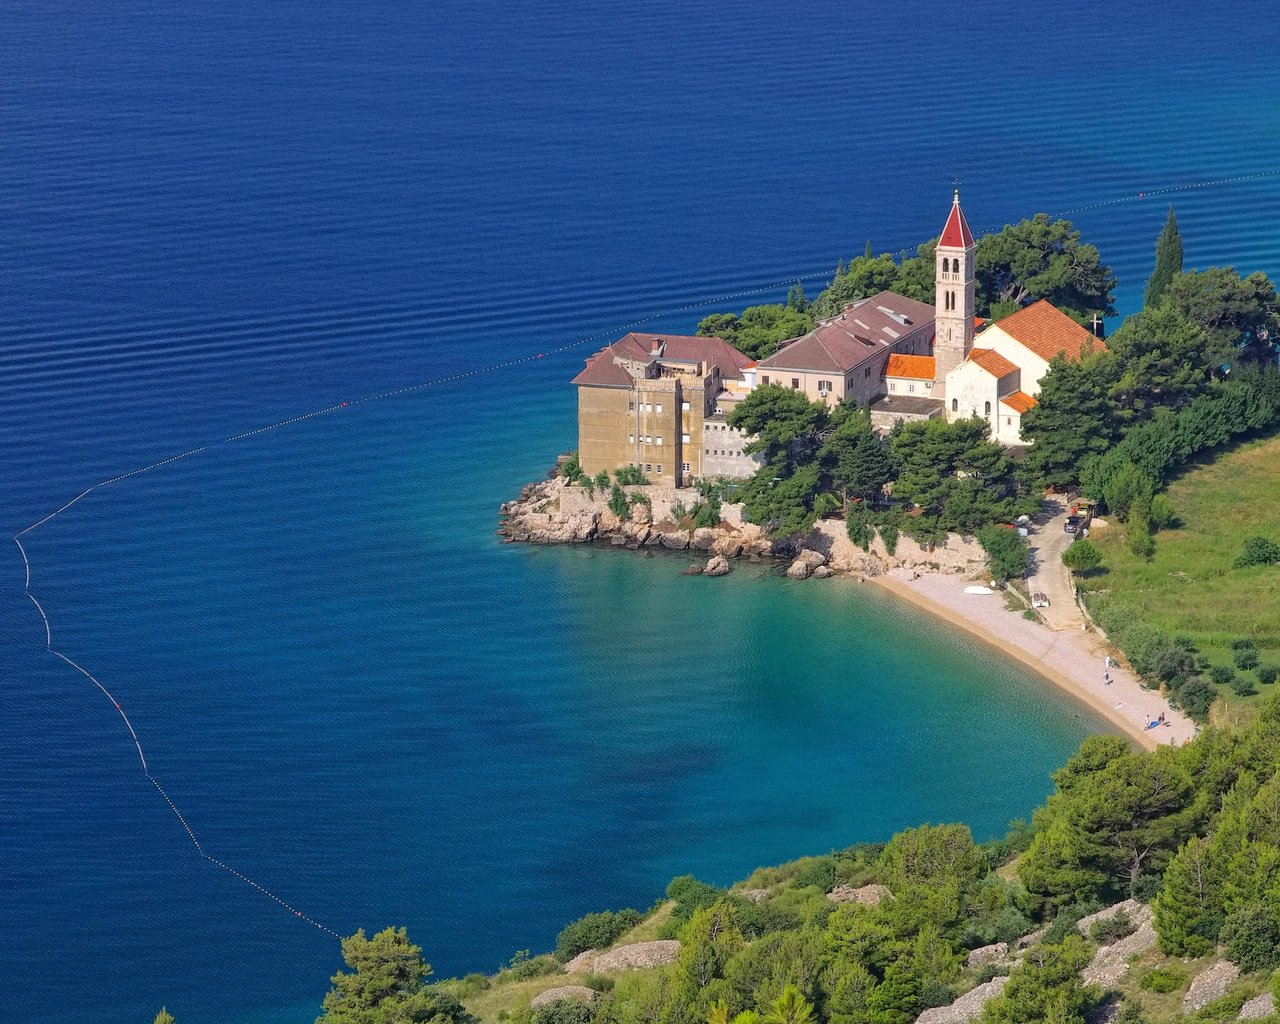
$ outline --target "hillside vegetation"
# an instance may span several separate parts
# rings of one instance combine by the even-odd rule
[[[1160,542],[1149,559],[1133,554],[1121,529],[1096,530],[1093,536],[1108,570],[1082,578],[1081,586],[1091,602],[1134,615],[1170,634],[1188,637],[1196,650],[1222,675],[1229,671],[1231,682],[1247,693],[1231,702],[1257,702],[1247,691],[1271,686],[1269,666],[1280,666],[1280,568],[1264,565],[1235,568],[1246,538],[1259,537],[1280,541],[1280,437],[1247,444],[1209,463],[1194,467],[1169,485],[1167,492],[1175,515],[1174,523],[1160,533]],[[1252,641],[1258,657],[1255,667],[1243,669],[1237,665],[1237,643]]]

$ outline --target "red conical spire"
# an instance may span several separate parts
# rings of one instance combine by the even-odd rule
[[[974,246],[974,240],[971,232],[959,203],[959,194],[957,189],[954,194],[953,205],[938,243],[939,246],[967,249]]]

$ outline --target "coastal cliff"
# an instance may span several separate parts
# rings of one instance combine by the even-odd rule
[[[560,477],[525,485],[518,498],[501,506],[499,534],[509,541],[540,544],[598,543],[633,550],[658,548],[707,555],[706,575],[723,575],[733,559],[788,561],[787,575],[795,579],[824,578],[837,574],[871,578],[895,568],[926,569],[978,576],[985,569],[986,557],[977,541],[952,534],[942,543],[923,546],[903,536],[891,554],[877,536],[866,550],[852,543],[841,520],[820,520],[809,534],[772,540],[760,526],[745,521],[741,504],[721,503],[719,524],[709,527],[695,527],[680,511],[691,492],[650,485],[627,486],[625,517],[612,508],[609,490],[584,488]]]

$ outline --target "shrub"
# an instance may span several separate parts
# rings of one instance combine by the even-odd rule
[[[1133,521],[1129,527],[1129,549],[1138,558],[1149,559],[1154,555],[1155,543],[1145,522]]]
[[[1174,691],[1173,695],[1179,707],[1195,720],[1204,721],[1210,708],[1218,696],[1216,689],[1209,681],[1199,676],[1192,676]]]
[[[1157,494],[1151,499],[1149,516],[1152,529],[1159,530],[1168,528],[1176,523],[1177,519],[1175,510],[1169,498],[1164,494]]]
[[[595,487],[602,490],[608,487],[610,482],[609,474],[607,470],[602,469],[594,478],[593,482]]]
[[[672,521],[678,524],[682,524],[689,516],[689,511],[681,500],[677,500],[671,505],[670,514]]]
[[[607,948],[622,934],[641,922],[642,916],[638,911],[628,908],[616,912],[608,911],[588,914],[566,926],[557,936],[555,954],[562,962],[567,961],[585,950]]]
[[[867,520],[866,511],[862,505],[852,504],[846,514],[846,529],[850,540],[864,550],[868,550],[873,535],[872,529]]]
[[[1280,546],[1266,538],[1256,536],[1245,539],[1242,553],[1233,564],[1234,569],[1263,565],[1272,565],[1280,561]]]
[[[1235,693],[1240,696],[1250,696],[1256,694],[1258,691],[1252,680],[1244,676],[1235,678],[1232,682],[1232,688]]]
[[[1158,993],[1168,993],[1179,989],[1186,981],[1186,974],[1173,966],[1165,965],[1148,971],[1139,979],[1139,985],[1142,989]]]
[[[676,905],[670,919],[678,925],[687,922],[696,910],[710,906],[722,895],[722,890],[702,882],[691,875],[683,875],[675,878],[670,882],[666,890],[667,897],[675,901]]]
[[[1231,683],[1235,677],[1235,673],[1229,666],[1215,665],[1211,665],[1207,671],[1210,679],[1215,683],[1222,685],[1226,685]]]
[[[1280,675],[1280,667],[1273,665],[1259,665],[1256,670],[1256,673],[1260,682],[1265,685],[1273,684]]]
[[[519,981],[535,978],[554,973],[559,973],[562,969],[561,963],[550,955],[541,955],[531,958],[529,950],[520,950],[514,954],[507,968],[502,972],[507,979]]]
[[[610,976],[591,973],[584,976],[582,982],[584,986],[603,993],[611,991],[615,983],[614,979]]]
[[[611,512],[621,520],[628,520],[630,513],[630,505],[626,495],[617,482],[611,488],[608,506]]]
[[[1030,555],[1027,541],[1014,530],[999,525],[988,525],[977,530],[977,539],[987,555],[989,567],[993,577],[998,580],[1022,578],[1027,572]]]
[[[798,887],[816,886],[825,893],[831,890],[835,884],[835,862],[831,856],[808,858],[800,862],[801,866],[794,876],[794,884]]]
[[[892,523],[879,526],[879,533],[888,555],[893,557],[896,553],[896,546],[899,535],[899,529],[897,525]]]
[[[559,469],[559,474],[565,477],[572,482],[578,482],[583,475],[578,454],[575,450],[560,466]]]
[[[923,1009],[946,1006],[950,1005],[956,998],[956,993],[954,989],[935,978],[927,978],[921,983],[917,996],[917,1005],[919,1009]]]
[[[1090,900],[1067,905],[1060,910],[1047,929],[1041,941],[1045,944],[1054,945],[1061,943],[1067,936],[1080,934],[1076,924],[1080,919],[1101,909],[1101,905],[1095,901]]]
[[[1268,970],[1280,964],[1280,928],[1271,910],[1262,903],[1249,903],[1238,908],[1226,917],[1220,937],[1229,959],[1246,972]]]
[[[1256,649],[1250,648],[1242,648],[1233,652],[1233,659],[1237,667],[1243,670],[1249,670],[1257,667],[1259,663],[1259,657]]]
[[[1093,543],[1085,539],[1080,539],[1071,544],[1063,553],[1061,557],[1063,565],[1074,572],[1086,573],[1099,567],[1102,562],[1102,553]]]
[[[1090,928],[1090,938],[1102,945],[1110,944],[1133,933],[1137,930],[1137,926],[1125,911],[1121,910],[1108,918],[1098,920],[1093,922]]]
[[[620,468],[614,472],[617,483],[625,485],[645,485],[649,483],[638,465],[631,464]]]
[[[538,1008],[533,1012],[531,1024],[590,1024],[593,1018],[593,1010],[591,1006],[577,999],[559,999]]]

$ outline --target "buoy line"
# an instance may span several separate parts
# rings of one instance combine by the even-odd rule
[[[206,851],[193,827],[149,768],[139,736],[124,709],[104,684],[85,668],[55,646],[51,620],[32,589],[32,566],[22,538],[42,527],[96,491],[209,451],[326,415],[495,372],[563,353],[640,327],[652,321],[762,293],[779,291],[799,281],[816,279],[832,272],[828,270],[791,274],[784,279],[685,304],[674,309],[648,315],[561,345],[487,365],[333,404],[222,438],[94,483],[56,509],[16,533],[13,538],[21,554],[24,568],[24,591],[38,612],[46,634],[46,651],[88,679],[112,705],[125,726],[134,745],[144,777],[160,795],[201,858],[244,883],[302,921],[339,940],[340,933],[281,898],[276,893]],[[1093,209],[1137,201],[1150,197],[1277,176],[1279,169],[1156,188],[1071,208],[1049,216],[1056,218]],[[1000,231],[1002,226],[982,228],[978,235]],[[889,252],[910,253],[910,247]]]

